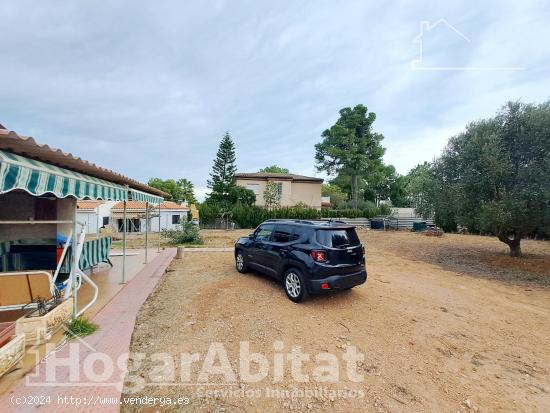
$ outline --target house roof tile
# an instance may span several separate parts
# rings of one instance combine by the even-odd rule
[[[122,185],[127,185],[131,188],[159,196],[164,197],[169,196],[165,192],[149,186],[108,169],[100,167],[92,163],[75,156],[44,144],[37,143],[33,138],[19,135],[15,132],[6,129],[0,128],[0,149],[33,159],[55,165],[59,167],[74,171]]]
[[[319,182],[323,182],[323,178],[312,177],[294,174],[276,173],[257,172],[255,173],[236,173],[235,176],[236,178],[251,179],[276,179],[296,181]]]
[[[85,201],[77,201],[77,206],[76,204],[77,209],[84,210],[92,210],[96,208],[103,202],[95,201],[83,200]]]
[[[172,210],[189,211],[189,208],[178,204],[172,201],[166,201],[160,205],[161,210]],[[138,201],[128,201],[126,206],[127,210],[141,210],[145,211],[146,202]],[[112,207],[112,210],[123,210],[125,204],[121,201],[116,204]],[[150,205],[155,209],[159,208],[155,205]]]

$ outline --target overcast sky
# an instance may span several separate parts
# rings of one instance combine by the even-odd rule
[[[405,175],[414,165],[437,156],[449,137],[461,130],[470,121],[491,115],[508,100],[538,102],[550,98],[550,5],[548,1],[483,2],[452,2],[284,1],[41,1],[3,0],[0,4],[2,26],[0,38],[0,123],[15,131],[145,182],[151,177],[188,178],[195,184],[199,195],[205,193],[206,181],[221,137],[228,130],[236,142],[238,171],[251,172],[275,163],[299,174],[325,176],[314,171],[314,146],[323,130],[334,124],[341,108],[362,103],[378,115],[374,129],[384,135],[385,159]]]

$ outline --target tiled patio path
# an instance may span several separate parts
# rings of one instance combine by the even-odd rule
[[[84,340],[74,340],[46,358],[31,372],[0,397],[0,411],[5,412],[119,412],[119,404],[103,404],[107,400],[118,400],[121,394],[125,371],[117,364],[126,365],[122,362],[128,351],[137,313],[144,302],[164,273],[176,253],[176,248],[164,250],[148,264],[109,302],[96,314],[93,321],[100,326],[98,331]],[[86,364],[93,365],[91,369],[85,369]],[[108,374],[110,365],[113,367],[112,374]],[[77,399],[81,405],[76,405]]]

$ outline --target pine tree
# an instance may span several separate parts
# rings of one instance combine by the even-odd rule
[[[236,185],[234,181],[236,169],[235,160],[236,160],[234,144],[228,132],[227,131],[220,144],[212,170],[210,174],[211,178],[207,183],[208,187],[213,190],[210,195],[210,199],[216,202],[223,203],[229,202],[230,189]]]

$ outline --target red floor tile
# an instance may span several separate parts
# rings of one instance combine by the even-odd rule
[[[113,366],[112,374],[105,380],[83,372],[83,364],[95,360],[95,366],[102,366],[99,356],[115,361],[128,352],[137,313],[144,302],[164,273],[176,253],[176,249],[165,249],[147,265],[109,302],[96,314],[92,321],[99,325],[99,330],[91,336],[82,341],[74,340],[46,358],[31,372],[0,397],[0,411],[5,412],[29,412],[38,410],[42,412],[119,412],[119,404],[102,404],[106,399],[115,400],[120,398],[125,371],[119,366]],[[68,366],[56,367],[62,359],[66,358],[72,353],[72,369]],[[30,400],[44,402],[42,405],[23,403]],[[65,403],[64,396],[73,397],[73,403]],[[75,405],[76,398],[80,398],[80,406]],[[95,373],[101,373],[104,369],[99,367]],[[69,377],[71,369],[74,377]]]

